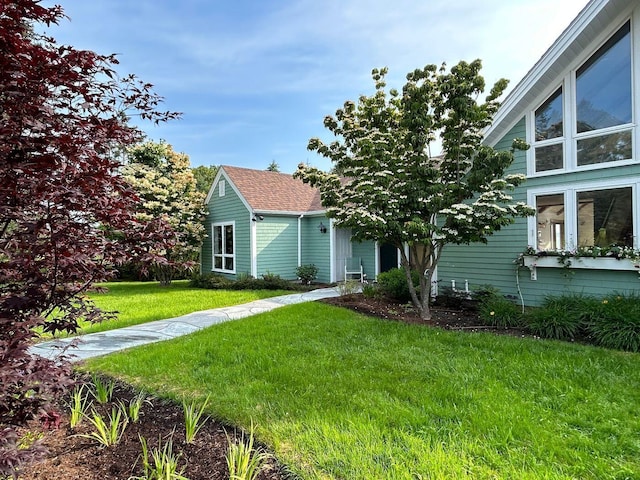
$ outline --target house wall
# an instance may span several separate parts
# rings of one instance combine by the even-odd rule
[[[331,262],[330,255],[330,244],[329,221],[325,216],[304,216],[301,221],[301,242],[302,246],[301,265],[313,264],[318,268],[318,272],[316,281],[328,284],[331,280],[330,275],[331,274],[330,267]],[[327,229],[327,233],[321,233],[319,226],[321,222]]]
[[[376,249],[375,242],[370,241],[360,242],[353,241],[352,244],[352,257],[361,257],[364,272],[368,281],[372,281],[376,279],[375,263]]]
[[[520,301],[520,294],[526,306],[540,305],[546,296],[567,293],[603,295],[609,292],[640,292],[640,279],[638,272],[601,270],[563,269],[559,263],[557,268],[536,268],[537,279],[532,281],[530,269],[523,267],[517,269],[514,261],[528,246],[528,219],[517,219],[514,224],[504,228],[490,237],[487,244],[449,245],[444,248],[438,268],[439,290],[455,281],[457,289],[463,289],[467,280],[471,291],[485,285],[495,286],[502,294],[512,296]],[[527,202],[527,190],[562,185],[595,182],[638,176],[638,165],[628,165],[609,168],[530,178],[513,193],[514,201]],[[524,117],[495,147],[499,149],[509,149],[513,138],[526,138]],[[517,152],[515,161],[507,173],[526,173],[526,152]]]
[[[497,232],[490,238],[487,244],[475,243],[468,245],[445,245],[438,267],[438,286],[440,291],[443,287],[450,287],[453,279],[457,289],[463,289],[467,280],[471,291],[483,285],[492,285],[500,290],[503,294],[517,295],[516,276],[516,270],[513,261],[527,246],[527,219],[518,219],[516,223]],[[511,148],[512,138],[526,138],[525,122],[522,118],[495,147],[498,149]],[[516,152],[514,163],[506,173],[526,173],[526,156],[524,152]],[[519,188],[513,193],[514,201],[526,201],[526,189]]]
[[[239,274],[250,274],[251,270],[250,235],[250,213],[240,198],[226,181],[225,196],[219,197],[219,185],[214,189],[207,207],[208,212],[205,222],[205,228],[208,236],[204,240],[201,252],[201,274],[211,273],[213,268],[212,251],[212,223],[227,222],[235,221],[235,249],[236,275],[222,274],[230,278],[234,278]]]
[[[281,216],[265,215],[264,220],[256,222],[256,239],[257,273],[258,277],[268,273],[275,274],[285,279],[292,280],[296,279],[295,270],[297,266],[298,256],[298,216]]]

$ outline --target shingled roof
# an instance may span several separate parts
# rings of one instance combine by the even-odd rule
[[[324,210],[321,203],[319,190],[308,185],[288,174],[262,170],[258,170],[229,166],[221,166],[229,179],[254,211],[310,212]]]

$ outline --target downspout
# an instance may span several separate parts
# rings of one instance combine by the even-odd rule
[[[304,214],[300,214],[298,218],[298,232],[297,230],[298,236],[298,260],[297,265],[300,266],[302,265],[302,235],[301,231],[302,219],[304,216]]]
[[[329,234],[330,242],[329,246],[330,268],[330,282],[336,282],[336,268],[335,261],[335,233],[333,219],[329,219]]]
[[[380,245],[378,241],[375,241],[374,252],[374,281],[377,282],[377,277],[380,272]]]
[[[255,219],[255,214],[250,212],[249,220],[250,228],[250,244],[251,266],[251,275],[253,278],[257,278],[257,222],[253,220]]]

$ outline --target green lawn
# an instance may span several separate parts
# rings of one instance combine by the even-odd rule
[[[291,291],[269,290],[241,290],[237,291],[221,290],[208,290],[189,287],[188,281],[175,281],[169,286],[161,286],[156,282],[118,282],[101,284],[109,290],[105,293],[93,293],[89,296],[94,300],[97,306],[106,311],[118,311],[118,319],[92,325],[87,323],[82,325],[81,333],[97,332],[134,325],[156,320],[171,318],[198,311],[235,305],[280,295],[295,293]]]
[[[480,334],[454,332],[369,318],[319,302],[286,307],[261,315],[216,326],[176,340],[150,345],[87,362],[89,370],[107,373],[159,394],[181,400],[184,394],[202,400],[210,395],[210,412],[219,419],[248,428],[255,421],[258,438],[271,446],[280,460],[305,479],[640,479],[640,355],[566,343]]]

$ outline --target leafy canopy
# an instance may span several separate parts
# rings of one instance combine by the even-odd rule
[[[174,152],[172,146],[163,141],[157,142],[147,141],[131,148],[128,152],[128,162],[123,171],[123,176],[133,187],[142,201],[136,216],[139,221],[149,223],[159,218],[164,220],[172,229],[174,235],[173,243],[156,252],[163,259],[162,263],[155,262],[149,266],[162,284],[168,285],[177,273],[190,269],[195,265],[205,233],[203,222],[206,213],[203,202],[205,195],[198,190],[196,179],[190,165],[189,158],[186,154]]]
[[[134,257],[154,261],[156,250],[170,244],[170,227],[160,219],[150,224],[141,222],[134,216],[137,198],[119,172],[116,152],[139,141],[142,132],[128,122],[132,115],[158,122],[174,118],[177,114],[155,110],[162,99],[154,94],[150,84],[141,82],[133,75],[120,78],[114,69],[116,58],[57,44],[54,39],[35,33],[37,24],[53,25],[65,17],[60,6],[44,7],[39,0],[14,0],[0,2],[0,187],[0,477],[13,474],[20,465],[37,453],[35,448],[18,449],[17,428],[47,408],[52,397],[70,384],[70,370],[64,361],[54,362],[31,355],[27,349],[39,332],[76,331],[80,319],[96,321],[106,317],[86,297],[85,293],[93,284],[111,278],[116,264]]]
[[[400,250],[408,279],[412,269],[422,272],[419,298],[409,280],[413,300],[425,319],[429,317],[430,281],[443,248],[450,243],[486,242],[487,237],[519,216],[531,215],[531,209],[523,203],[513,203],[509,192],[525,180],[523,175],[504,173],[513,161],[513,150],[527,148],[523,141],[515,140],[512,151],[498,151],[482,143],[484,129],[490,125],[499,105],[498,99],[508,85],[506,80],[497,81],[483,102],[477,102],[485,87],[480,60],[469,63],[462,61],[447,71],[444,66],[429,65],[409,73],[401,93],[394,89],[387,92],[385,80],[386,68],[372,70],[376,93],[370,96],[361,96],[357,103],[349,100],[332,116],[325,117],[324,125],[336,138],[329,144],[315,137],[309,141],[308,148],[331,160],[334,174],[300,164],[296,175],[320,189],[323,204],[338,227],[351,229],[354,239],[392,244]],[[438,135],[442,139],[443,155],[430,155],[430,147]],[[404,245],[409,245],[410,255],[405,254]]]

